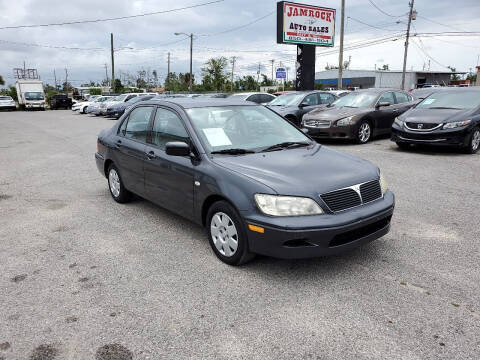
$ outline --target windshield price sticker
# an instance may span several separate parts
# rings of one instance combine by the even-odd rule
[[[425,99],[423,103],[423,104],[428,105],[433,103],[434,101],[435,103],[435,99]]]
[[[208,141],[212,147],[225,146],[232,145],[232,144],[229,138],[222,128],[204,128],[203,131]]]

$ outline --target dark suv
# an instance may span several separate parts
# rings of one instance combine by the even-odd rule
[[[54,110],[55,109],[63,108],[66,109],[71,109],[72,107],[72,99],[67,96],[68,95],[62,94],[56,94],[51,97],[49,101],[50,109]]]

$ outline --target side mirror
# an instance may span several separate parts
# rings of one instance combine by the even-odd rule
[[[377,106],[377,109],[381,107],[385,107],[390,106],[390,103],[388,102],[378,102],[376,108]]]
[[[309,105],[306,103],[302,103],[301,104],[300,103],[298,107],[300,108],[303,108]]]
[[[178,156],[186,156],[190,155],[191,149],[190,151],[190,147],[187,143],[183,142],[167,142],[165,150],[167,155]]]

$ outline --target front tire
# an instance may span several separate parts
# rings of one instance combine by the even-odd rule
[[[128,203],[131,199],[131,193],[124,186],[121,177],[117,168],[114,164],[111,164],[108,169],[108,186],[112,197],[116,202],[121,203]]]
[[[244,222],[236,210],[227,201],[220,201],[213,204],[210,208],[207,215],[206,230],[209,242],[216,256],[223,262],[230,265],[240,265],[249,261],[255,256],[248,251],[248,242]]]
[[[363,120],[359,125],[356,136],[356,142],[360,144],[364,144],[368,142],[371,139],[372,135],[372,127],[369,121]]]
[[[465,149],[464,147],[464,152],[470,154],[474,154],[479,150],[480,146],[480,127],[479,129],[478,127],[473,129],[472,133],[470,134],[469,139],[468,145]]]

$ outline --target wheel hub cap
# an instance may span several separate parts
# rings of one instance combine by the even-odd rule
[[[364,123],[360,126],[359,131],[359,137],[361,142],[365,142],[369,139],[370,135],[370,127],[368,123]]]
[[[480,131],[478,130],[476,130],[473,135],[472,138],[472,148],[474,151],[477,150],[480,144]]]
[[[211,236],[214,244],[219,253],[227,257],[231,257],[236,253],[238,246],[238,233],[234,224],[230,217],[226,214],[222,212],[218,212],[212,217],[210,229],[211,229]]]
[[[118,174],[115,169],[111,169],[109,173],[109,184],[111,192],[112,193],[114,197],[118,197],[120,193],[120,182]]]

